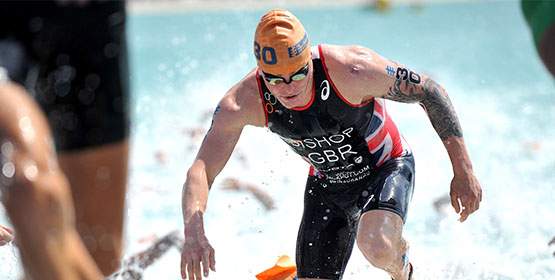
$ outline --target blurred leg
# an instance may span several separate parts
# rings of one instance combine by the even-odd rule
[[[59,168],[53,148],[51,135],[45,117],[33,100],[19,87],[10,83],[0,84],[0,103],[3,107],[0,111],[0,185],[4,205],[14,227],[23,265],[27,279],[98,279],[102,276],[76,232],[73,208],[68,182]]]
[[[59,158],[60,165],[70,182],[76,213],[77,229],[88,249],[104,275],[108,275],[116,271],[119,266],[122,249],[123,222],[125,213],[125,203],[127,168],[127,161],[129,150],[129,143],[127,139],[121,142],[83,150],[60,153]]]

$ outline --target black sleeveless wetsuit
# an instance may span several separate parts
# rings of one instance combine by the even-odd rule
[[[311,165],[305,192],[305,205],[297,242],[297,272],[299,278],[314,278],[341,279],[354,244],[358,220],[362,213],[375,209],[380,209],[395,212],[405,220],[409,201],[412,195],[414,182],[414,163],[410,149],[385,111],[384,101],[380,99],[373,99],[361,105],[354,105],[345,100],[337,90],[327,73],[324,59],[319,48],[313,48],[312,53],[314,84],[312,99],[306,107],[288,109],[281,104],[265,85],[260,70],[258,77],[259,87],[266,115],[267,127],[274,133],[279,135],[291,148]]]
[[[124,1],[91,1],[82,7],[76,4],[61,5],[54,0],[48,1],[3,1],[0,5],[0,67],[5,68],[10,79],[26,88],[34,97],[44,111],[49,121],[58,151],[68,151],[79,150],[123,141],[129,137],[128,78],[125,30],[126,17]]]

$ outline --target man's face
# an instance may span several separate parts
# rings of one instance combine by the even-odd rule
[[[313,77],[312,72],[312,62],[310,59],[309,62],[302,68],[292,73],[280,75],[276,75],[264,72],[263,72],[265,84],[272,93],[286,108],[290,109],[294,107],[304,107],[309,103],[312,97],[312,81]]]

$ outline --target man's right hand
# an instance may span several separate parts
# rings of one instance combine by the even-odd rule
[[[13,232],[9,229],[0,225],[0,246],[2,246],[12,241],[13,239]]]
[[[204,277],[208,277],[210,269],[215,271],[215,251],[209,243],[205,235],[203,234],[197,236],[193,236],[186,234],[181,256],[181,271],[182,279],[187,279],[187,275],[190,280],[202,280],[201,269],[201,262],[202,264]]]

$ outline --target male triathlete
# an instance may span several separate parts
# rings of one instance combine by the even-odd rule
[[[341,279],[355,241],[362,252],[372,265],[384,270],[395,280],[412,278],[413,270],[407,256],[408,246],[401,234],[414,184],[414,162],[411,150],[386,110],[386,99],[408,103],[418,103],[423,106],[449,154],[454,172],[450,193],[453,206],[463,221],[478,208],[481,197],[481,187],[473,172],[472,165],[463,140],[461,127],[447,93],[438,83],[402,65],[386,59],[365,47],[321,45],[311,49],[308,37],[302,25],[294,15],[284,10],[272,10],[264,15],[257,26],[254,39],[254,51],[258,66],[228,91],[219,103],[213,118],[213,123],[188,173],[183,192],[183,211],[185,227],[185,243],[182,253],[181,272],[183,278],[201,279],[201,263],[205,277],[215,266],[214,251],[204,234],[203,219],[209,188],[228,160],[244,127],[250,125],[269,128],[310,164],[305,194],[305,206],[297,241],[296,265],[298,279]]]

